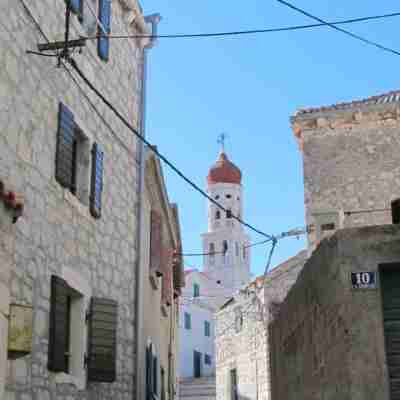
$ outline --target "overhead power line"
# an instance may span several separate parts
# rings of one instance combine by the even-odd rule
[[[381,50],[400,56],[400,52],[398,51],[363,37],[348,30],[339,27],[335,24],[328,22],[304,10],[299,8],[292,4],[284,0],[275,0],[282,4],[318,22],[328,26],[335,30],[343,33],[351,37],[364,43],[375,47]]]
[[[133,38],[166,39],[202,38],[219,37],[241,36],[246,35],[280,32],[301,30],[333,25],[333,26],[340,25],[351,24],[361,22],[367,22],[375,20],[385,19],[400,16],[400,12],[387,14],[370,16],[330,22],[321,22],[313,24],[289,26],[285,27],[271,28],[247,30],[243,30],[219,32],[184,34],[171,34],[149,35],[107,35],[111,39],[129,39]],[[92,36],[82,36],[83,39],[90,40],[94,40],[106,35],[96,35]]]
[[[102,101],[133,134],[144,143],[168,166],[179,176],[194,189],[224,212],[229,211],[218,202],[210,196],[202,189],[182,172],[170,161],[162,154],[135,129],[128,121],[113,105],[94,85],[86,76],[79,67],[73,58],[66,58],[68,62],[93,93],[94,92]],[[231,214],[231,217],[251,230],[269,239],[273,239],[273,236],[262,231],[233,214]]]

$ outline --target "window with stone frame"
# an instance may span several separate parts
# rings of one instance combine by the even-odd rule
[[[194,283],[193,286],[193,297],[199,297],[200,295],[200,285],[198,283]]]
[[[211,335],[211,325],[209,321],[204,321],[204,334],[206,337],[210,337]]]
[[[186,330],[190,330],[191,328],[191,315],[189,313],[185,312],[184,315],[184,326]]]
[[[209,246],[209,261],[210,265],[214,265],[215,261],[215,245],[214,243],[210,243]]]
[[[61,102],[59,105],[56,158],[55,178],[60,185],[71,192],[82,204],[90,207],[90,211],[93,217],[100,218],[101,214],[103,183],[103,164],[104,154],[98,143],[93,143],[91,150],[91,143],[83,128],[76,120],[71,110]]]
[[[205,358],[204,359],[205,365],[211,365],[212,363],[211,359],[211,355],[207,354],[205,354]]]

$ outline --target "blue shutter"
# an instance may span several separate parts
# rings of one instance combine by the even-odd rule
[[[71,11],[77,14],[80,14],[82,10],[82,4],[83,0],[71,0],[67,0],[67,2],[69,1],[69,3]]]
[[[108,61],[109,57],[109,47],[110,49],[109,41],[111,40],[103,35],[110,34],[111,30],[111,0],[99,0],[99,20],[106,31],[105,33],[99,25],[98,32],[99,37],[98,40],[98,54],[100,58],[104,61]]]
[[[100,147],[97,143],[94,143],[92,150],[92,171],[91,182],[90,205],[90,211],[92,216],[96,218],[100,218],[101,216],[102,201],[103,179],[103,164],[104,154]]]
[[[71,111],[62,103],[59,104],[58,125],[57,144],[56,151],[56,180],[64,187],[74,191],[75,171],[74,170],[74,157],[75,135],[75,126],[74,117]]]

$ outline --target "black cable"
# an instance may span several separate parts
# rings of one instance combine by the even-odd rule
[[[391,211],[391,209],[389,208],[384,208],[382,209],[376,209],[362,210],[344,211],[344,215],[349,216],[355,214],[369,213],[378,212],[382,212]]]
[[[133,134],[147,145],[155,154],[179,176],[193,188],[218,207],[225,212],[229,211],[210,196],[196,184],[188,178],[171,162],[164,156],[149,142],[142,136],[110,102],[90,81],[81,70],[73,58],[66,58],[68,62],[86,84],[110,109]],[[269,239],[274,237],[258,229],[247,223],[240,218],[232,214],[232,218],[253,231]]]
[[[59,55],[58,54],[54,54],[44,53],[28,50],[25,52],[28,54],[40,56],[45,57],[59,57]]]
[[[265,284],[267,274],[269,270],[271,264],[272,258],[272,256],[276,247],[278,241],[275,237],[274,239],[273,237],[272,244],[269,254],[267,263],[265,268],[264,275],[264,282]]]
[[[365,38],[352,32],[339,27],[320,18],[311,14],[304,10],[299,8],[288,2],[284,0],[275,0],[282,4],[308,17],[326,25],[353,38],[363,42],[366,44],[373,46],[381,50],[392,53],[396,55],[400,56],[400,52],[398,51],[382,45],[378,43]]]
[[[332,25],[340,25],[349,24],[393,17],[400,16],[400,12],[394,13],[350,19],[331,22],[322,22],[315,24],[300,25],[285,27],[262,29],[235,31],[191,34],[173,34],[151,35],[108,35],[108,38],[113,39],[147,38],[150,39],[179,38],[199,38],[235,36],[253,34],[278,32],[299,30]],[[96,36],[81,37],[87,40],[95,40],[102,36],[104,37],[107,35],[94,35]]]

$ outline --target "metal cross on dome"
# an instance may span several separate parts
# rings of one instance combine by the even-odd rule
[[[222,133],[218,136],[217,141],[217,143],[221,144],[221,149],[223,153],[225,150],[225,142],[227,138],[227,134],[223,133]]]

